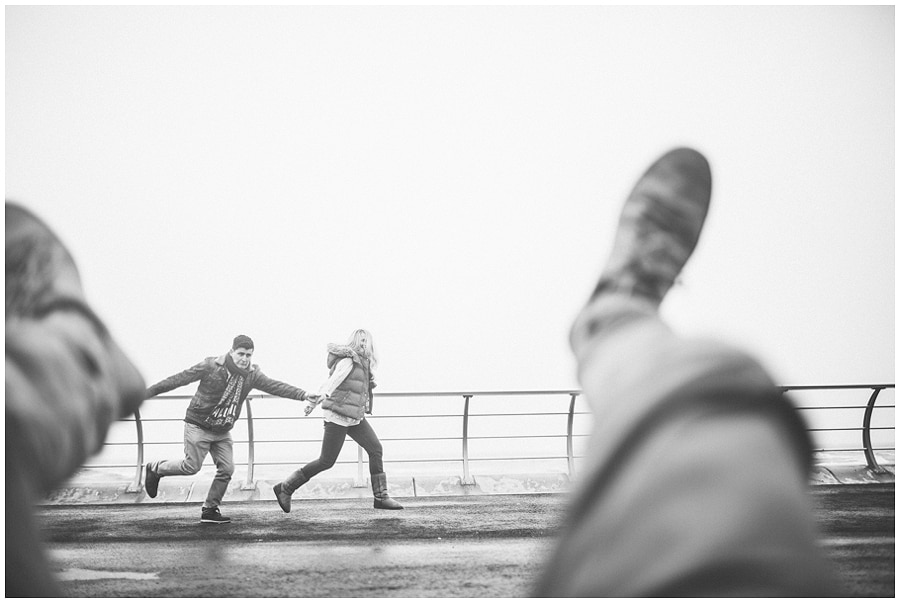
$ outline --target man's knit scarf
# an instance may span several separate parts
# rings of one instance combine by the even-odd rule
[[[214,431],[226,431],[232,428],[239,415],[242,401],[243,388],[245,380],[249,376],[249,371],[239,368],[230,355],[226,354],[225,363],[229,373],[227,384],[220,400],[205,421],[208,427]]]

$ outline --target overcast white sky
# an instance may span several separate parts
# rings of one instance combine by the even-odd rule
[[[709,334],[741,344],[760,356],[781,384],[894,382],[895,182],[894,7],[276,7],[6,7],[6,197],[35,209],[61,235],[78,260],[88,296],[150,383],[227,349],[234,334],[245,333],[256,339],[256,360],[270,376],[310,389],[325,379],[324,346],[360,327],[372,330],[382,362],[378,376],[382,391],[569,388],[577,385],[567,341],[568,327],[591,289],[610,245],[622,199],[649,162],[672,146],[691,145],[708,155],[713,171],[713,203],[706,231],[679,287],[663,305],[664,315],[685,334]]]

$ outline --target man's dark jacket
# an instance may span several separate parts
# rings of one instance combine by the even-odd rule
[[[220,401],[227,385],[229,374],[225,364],[226,355],[218,357],[209,357],[190,368],[150,386],[146,391],[146,398],[150,398],[200,380],[197,391],[192,398],[186,411],[185,422],[194,424],[206,429],[211,429],[205,420]],[[269,378],[254,364],[250,368],[242,388],[240,399],[241,406],[237,411],[236,420],[240,415],[242,405],[251,389],[258,389],[271,395],[289,399],[306,400],[307,394],[303,389]],[[230,426],[221,431],[231,430]]]

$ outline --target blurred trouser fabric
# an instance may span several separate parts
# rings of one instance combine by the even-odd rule
[[[675,335],[659,318],[655,306],[636,298],[612,296],[597,297],[578,316],[570,334],[581,386],[594,416],[594,429],[562,537],[535,590],[535,596],[558,597],[701,597],[838,596],[830,567],[816,544],[814,519],[808,498],[811,453],[808,435],[797,413],[756,360],[735,349],[713,341],[684,339]]]
[[[46,563],[39,532],[32,516],[32,506],[76,471],[88,457],[102,448],[110,423],[134,412],[143,400],[145,384],[142,377],[86,303],[75,263],[58,238],[34,214],[15,204],[7,203],[5,211],[6,301],[5,411],[6,597],[58,596],[60,592]]]
[[[233,440],[230,432],[216,433],[186,422],[184,429],[184,440],[185,458],[181,460],[168,460],[158,461],[151,469],[161,476],[192,475],[198,473],[207,454],[211,455],[217,469],[215,476],[210,486],[204,506],[208,508],[214,508],[220,505],[234,472],[233,453]]]

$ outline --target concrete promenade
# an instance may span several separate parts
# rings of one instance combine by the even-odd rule
[[[92,597],[526,597],[563,520],[567,497],[564,493],[400,496],[404,511],[392,512],[372,510],[370,495],[295,500],[293,513],[284,515],[273,500],[226,500],[221,508],[234,522],[221,525],[199,524],[199,505],[193,501],[164,504],[49,504],[38,507],[38,517],[60,580],[71,596]],[[824,546],[846,590],[835,595],[862,597],[893,597],[895,591],[894,482],[873,480],[863,483],[814,484],[810,486]]]

